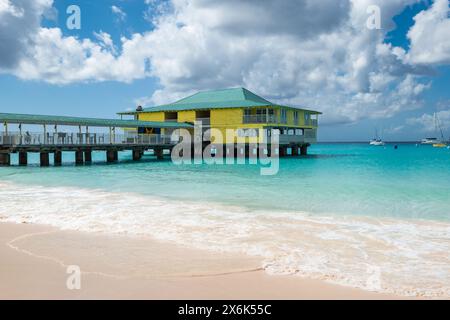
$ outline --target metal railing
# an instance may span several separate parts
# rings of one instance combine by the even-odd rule
[[[262,114],[258,115],[244,115],[243,118],[243,123],[246,124],[250,124],[269,123],[277,123],[279,122],[279,118],[275,115],[271,115]]]
[[[281,118],[275,115],[268,115],[262,114],[260,115],[244,115],[243,118],[243,123],[246,124],[287,124],[287,119],[285,118]],[[304,125],[317,127],[318,125],[318,120],[314,119],[306,120]],[[294,120],[294,125],[300,125],[300,121],[295,119]]]
[[[211,123],[211,119],[209,118],[196,118],[196,121],[201,122],[203,126],[209,126]]]
[[[26,133],[24,134],[12,133],[10,134],[0,134],[0,145],[19,146],[63,146],[78,145],[89,146],[113,144],[116,145],[147,145],[170,144],[176,144],[178,141],[173,140],[170,136],[154,134],[119,134],[79,133],[49,133],[45,134],[41,133]]]

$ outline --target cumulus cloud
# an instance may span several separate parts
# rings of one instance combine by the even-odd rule
[[[446,110],[440,111],[435,114],[424,114],[419,117],[411,118],[407,119],[407,124],[413,126],[419,126],[422,131],[429,132],[436,132],[437,124],[444,130],[450,130],[450,110]]]
[[[9,29],[13,26],[21,30],[27,27],[31,37],[23,37],[24,32],[17,33],[17,41],[10,40],[23,53],[18,57],[0,44],[1,69],[3,63],[11,68],[10,72],[23,79],[43,80],[55,84],[67,84],[77,82],[113,80],[128,82],[147,77],[155,77],[162,87],[149,97],[137,99],[148,104],[166,103],[199,90],[240,86],[244,86],[276,102],[308,107],[323,111],[327,122],[347,122],[369,117],[386,118],[407,110],[416,109],[422,106],[421,94],[431,86],[420,77],[430,71],[427,65],[445,61],[445,40],[438,36],[432,42],[440,45],[430,54],[436,58],[412,58],[422,56],[415,48],[420,45],[420,32],[411,30],[409,36],[412,41],[411,53],[384,43],[386,32],[395,27],[392,18],[407,6],[420,0],[345,0],[341,1],[289,0],[284,1],[266,0],[221,1],[215,0],[173,0],[169,2],[145,1],[152,8],[158,8],[157,14],[147,15],[154,25],[148,32],[121,39],[121,44],[114,44],[109,34],[101,31],[94,33],[94,40],[64,36],[59,28],[40,28],[39,21],[44,9],[51,7],[52,0],[0,0],[0,15],[10,20],[0,20]],[[366,26],[368,5],[379,5],[382,13],[382,30],[369,30]],[[428,20],[422,17],[441,10],[441,0],[437,0],[433,7],[416,16],[416,25],[428,26]],[[26,26],[20,15],[33,15],[27,11],[40,2],[41,10],[34,12],[32,24]],[[123,12],[118,6],[115,13]],[[5,36],[1,28],[0,39]]]
[[[411,48],[407,57],[411,63],[420,64],[450,64],[450,20],[449,15],[450,9],[448,0],[435,0],[430,9],[421,12],[414,17],[415,24],[409,31],[407,35],[411,43]]]
[[[10,70],[14,69],[21,59],[25,58],[27,49],[35,45],[34,40],[34,35],[38,32],[40,25],[41,17],[48,9],[52,4],[53,0],[0,0],[0,70]]]

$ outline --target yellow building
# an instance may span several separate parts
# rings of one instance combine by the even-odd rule
[[[319,112],[300,108],[285,106],[273,103],[243,88],[229,89],[201,92],[170,104],[145,108],[139,108],[134,112],[123,112],[118,115],[133,115],[136,120],[158,122],[194,123],[198,121],[202,122],[204,129],[214,128],[216,133],[212,132],[214,143],[218,143],[217,133],[223,135],[223,144],[230,144],[243,141],[250,142],[257,137],[258,142],[269,141],[272,134],[279,135],[280,145],[296,145],[300,147],[315,143],[317,138],[318,118]],[[164,131],[146,132],[151,133],[171,134],[167,129],[161,129]],[[233,130],[236,134],[230,134]]]

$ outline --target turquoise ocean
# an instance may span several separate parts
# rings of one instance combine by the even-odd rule
[[[392,143],[380,148],[365,144],[337,143],[312,145],[308,157],[289,157],[280,159],[280,172],[273,176],[261,176],[259,165],[175,165],[169,160],[158,162],[149,154],[139,162],[132,162],[130,153],[121,153],[119,164],[107,165],[104,153],[93,153],[93,165],[77,167],[73,163],[73,154],[63,154],[63,167],[39,168],[37,155],[31,155],[29,167],[17,167],[17,155],[12,156],[13,166],[0,168],[0,221],[51,225],[63,229],[149,237],[186,246],[219,252],[233,252],[262,257],[264,271],[270,274],[287,274],[318,279],[369,290],[407,295],[450,297],[450,150],[412,144],[398,144],[397,150]]]

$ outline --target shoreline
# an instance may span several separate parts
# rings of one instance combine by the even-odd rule
[[[1,222],[0,228],[0,299],[182,299],[235,299],[239,300],[252,299],[411,299],[406,297],[370,292],[354,288],[331,284],[324,281],[306,279],[296,276],[267,275],[260,267],[260,260],[242,255],[213,253],[205,251],[188,249],[169,243],[161,243],[151,239],[67,231],[62,231],[55,228],[39,225],[5,223]],[[66,284],[68,278],[67,265],[78,265],[81,270],[81,290],[68,290]]]

